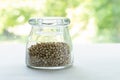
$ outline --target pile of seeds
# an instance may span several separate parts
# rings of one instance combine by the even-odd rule
[[[71,58],[70,54],[70,50],[69,46],[65,43],[61,42],[47,42],[45,43],[38,43],[34,45],[32,45],[32,46],[28,48],[29,60],[29,64],[36,67],[45,67],[60,66],[64,66],[70,63],[71,59],[69,58]]]

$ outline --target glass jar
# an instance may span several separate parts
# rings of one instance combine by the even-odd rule
[[[72,47],[71,40],[68,29],[68,25],[70,24],[70,20],[68,18],[60,17],[47,17],[45,18],[30,19],[29,21],[29,24],[33,26],[32,27],[30,34],[28,38],[26,49],[26,62],[27,66],[31,68],[42,69],[60,69],[64,68],[69,67],[72,65],[73,61],[73,56],[71,52],[72,51]]]

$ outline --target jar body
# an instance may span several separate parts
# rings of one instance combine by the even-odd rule
[[[28,38],[28,40],[26,48],[26,63],[28,67],[39,69],[60,69],[64,68],[69,67],[71,66],[73,62],[72,45],[68,29],[67,27],[55,26],[48,26],[50,27],[46,26],[42,27],[43,26],[35,26],[35,27],[33,26],[31,30],[31,32]]]

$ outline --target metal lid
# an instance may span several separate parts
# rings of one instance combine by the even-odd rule
[[[42,18],[33,18],[29,20],[29,24],[30,24],[34,26],[66,26],[70,24],[70,19],[63,17],[46,17]]]

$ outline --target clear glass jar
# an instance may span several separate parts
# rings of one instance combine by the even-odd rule
[[[29,24],[33,26],[32,27],[30,34],[28,38],[26,49],[26,62],[27,66],[31,68],[42,69],[60,69],[64,68],[69,67],[72,65],[73,61],[73,56],[71,52],[72,51],[72,47],[71,40],[68,29],[68,25],[70,24],[70,20],[68,18],[60,17],[47,17],[45,18],[30,19],[29,21]]]

